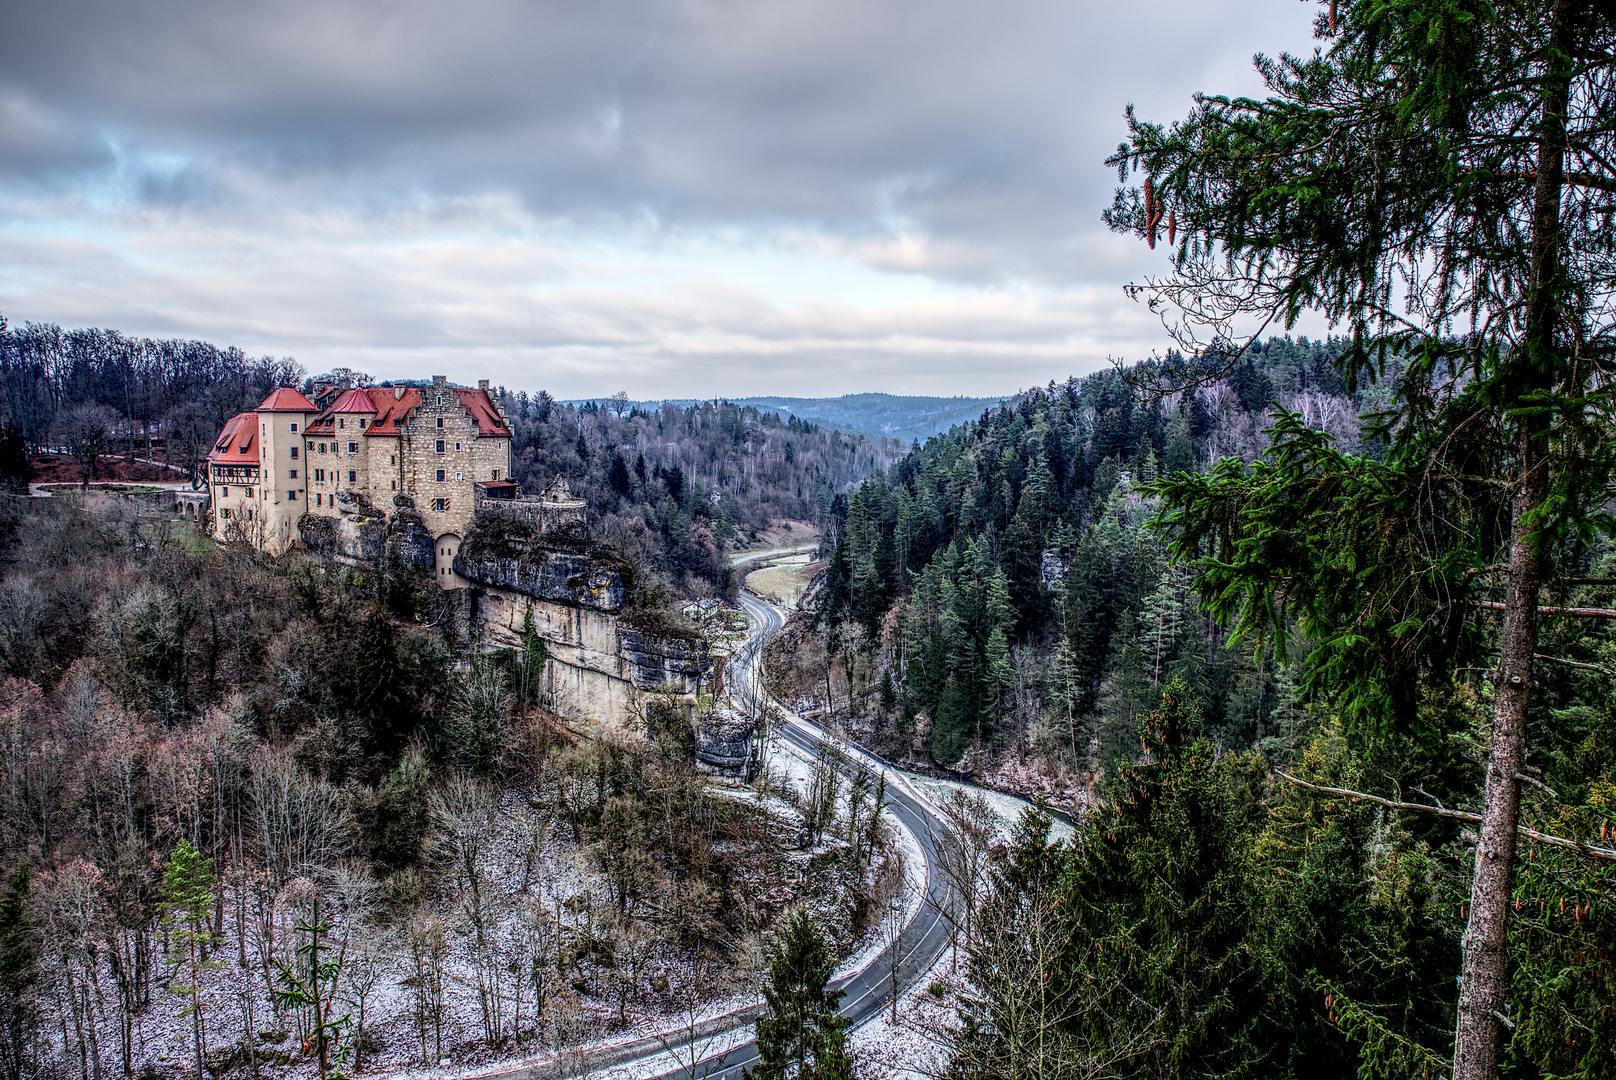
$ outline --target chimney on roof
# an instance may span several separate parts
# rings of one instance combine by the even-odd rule
[[[489,390],[489,379],[480,379],[478,382],[478,388],[485,392]]]
[[[405,392],[405,388],[402,384],[394,387],[395,400],[401,400]]]
[[[433,375],[433,383],[434,387],[439,387],[446,386],[447,380],[445,375]]]

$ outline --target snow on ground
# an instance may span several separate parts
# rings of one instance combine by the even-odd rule
[[[945,1072],[949,1063],[948,1032],[957,1025],[955,1002],[964,982],[949,972],[954,965],[951,951],[944,951],[932,968],[899,998],[896,1023],[890,1007],[884,1008],[850,1033],[849,1045],[858,1062],[861,1075],[876,1080],[931,1080]],[[941,997],[932,992],[934,987],[943,990]]]
[[[953,791],[962,791],[970,796],[982,795],[1001,818],[1003,832],[1007,837],[1012,834],[1024,811],[1033,806],[1028,800],[1011,794],[956,781],[908,773],[904,777],[926,800],[935,804],[943,802]],[[1068,841],[1076,831],[1070,821],[1057,816],[1052,818],[1051,839],[1057,842]]]

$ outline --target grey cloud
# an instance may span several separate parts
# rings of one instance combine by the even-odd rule
[[[632,384],[637,395],[867,391],[998,393],[1104,364],[1107,354],[1144,355],[1165,340],[1153,316],[1123,298],[1120,285],[1161,260],[1099,225],[1115,179],[1101,162],[1120,137],[1126,102],[1161,120],[1183,115],[1194,89],[1255,89],[1250,52],[1309,49],[1312,5],[1291,0],[1147,0],[1129,5],[1028,0],[409,0],[58,0],[10,6],[0,45],[0,310],[10,316],[207,338],[328,368],[340,363],[405,376],[476,366],[506,383],[584,396]],[[867,300],[842,281],[821,290],[761,281],[725,244],[844,269],[847,282],[943,282],[935,301],[896,287]],[[712,239],[711,265],[691,237]]]
[[[877,236],[904,224],[954,244],[955,255],[934,269],[959,275],[1083,277],[1071,251],[1075,239],[1093,234],[1111,182],[1099,160],[1121,132],[1120,108],[1132,98],[1164,118],[1181,114],[1202,73],[1275,41],[1274,26],[1283,17],[1293,46],[1305,46],[1309,7],[1286,0],[1260,4],[1003,2],[654,0],[469,0],[453,5],[373,0],[276,0],[244,6],[201,0],[62,0],[25,7],[0,41],[0,88],[40,114],[64,117],[74,136],[3,158],[11,181],[49,187],[95,166],[95,132],[186,159],[183,183],[148,178],[129,194],[159,201],[231,197],[232,180],[251,173],[259,199],[315,187],[327,200],[382,204],[421,189],[440,194],[513,191],[536,213],[584,218],[644,214],[679,223],[805,223],[848,236]]]

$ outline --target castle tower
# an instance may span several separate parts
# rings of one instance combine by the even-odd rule
[[[261,439],[258,517],[262,523],[260,547],[268,554],[278,555],[289,549],[299,537],[298,522],[308,506],[307,486],[308,468],[304,451],[304,432],[318,410],[301,392],[289,387],[281,387],[272,392],[256,410]]]

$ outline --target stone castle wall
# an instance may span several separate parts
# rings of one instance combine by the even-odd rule
[[[478,425],[446,381],[435,380],[432,386],[420,390],[420,402],[402,433],[402,480],[405,491],[414,498],[426,528],[436,536],[465,534],[475,509],[474,483],[510,479],[510,439],[478,437]],[[436,479],[440,470],[445,479]]]

